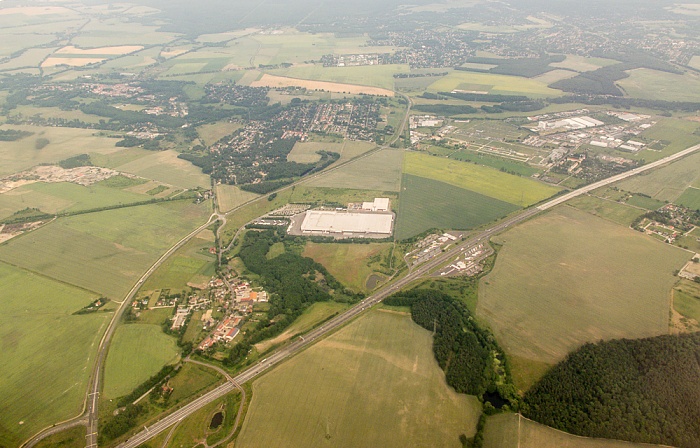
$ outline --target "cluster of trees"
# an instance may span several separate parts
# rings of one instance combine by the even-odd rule
[[[700,380],[700,333],[677,336],[668,335],[638,340],[616,340],[584,345],[548,372],[524,397],[526,408],[524,413],[527,417],[544,424],[571,433],[585,436],[620,439],[636,442],[669,445],[688,448],[700,446],[700,407],[696,406],[700,399],[700,389],[697,385]]]
[[[8,129],[6,130],[0,130],[0,141],[10,142],[11,141],[16,141],[33,134],[32,132],[12,129]]]
[[[114,123],[101,123],[101,127],[105,129],[118,129],[125,125],[141,125],[144,123],[152,123],[157,126],[169,129],[175,129],[180,128],[187,122],[183,118],[166,115],[151,115],[140,112],[128,110],[123,110],[112,106],[102,101],[98,101],[80,105],[80,110],[84,113],[108,118]]]
[[[136,426],[138,418],[145,410],[143,406],[139,404],[128,404],[124,409],[120,410],[118,414],[107,418],[101,426],[98,437],[100,439],[100,443],[104,443],[105,441],[112,440],[128,432],[128,431]]]
[[[282,158],[277,162],[270,166],[265,181],[254,184],[247,184],[241,185],[241,189],[260,194],[265,194],[280,188],[291,183],[297,178],[320,171],[338,160],[340,156],[338,153],[322,150],[317,152],[322,157],[318,162],[305,164],[294,162],[289,162]],[[288,151],[289,153],[297,140],[279,140],[279,142],[287,142]]]
[[[62,168],[67,169],[75,168],[83,166],[91,166],[93,165],[89,155],[87,154],[81,154],[59,161],[58,165]]]
[[[386,305],[399,306],[410,306],[412,319],[419,325],[434,332],[433,350],[438,363],[445,372],[447,383],[457,391],[482,397],[486,396],[501,399],[512,406],[517,406],[518,400],[516,390],[512,384],[504,355],[491,333],[479,325],[462,302],[438,290],[430,289],[416,289],[398,293],[385,300]],[[487,404],[486,409],[494,409]]]

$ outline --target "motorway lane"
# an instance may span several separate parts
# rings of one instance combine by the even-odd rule
[[[244,371],[233,379],[239,384],[251,380],[287,358],[295,354],[325,335],[350,321],[370,307],[378,303],[398,290],[447,262],[461,249],[468,250],[483,241],[511,226],[526,220],[552,207],[601,187],[624,179],[673,161],[699,150],[700,145],[697,145],[660,160],[581,188],[553,199],[540,205],[520,212],[499,222],[493,226],[468,238],[423,264],[404,277],[391,284],[384,287],[348,310],[296,340],[289,345],[280,349],[258,363]],[[144,430],[125,443],[120,444],[117,448],[134,448],[148,440],[191,413],[212,401],[209,396],[218,398],[232,389],[231,383],[227,383],[170,415],[151,427]]]

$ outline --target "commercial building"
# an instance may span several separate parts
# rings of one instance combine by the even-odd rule
[[[343,211],[315,210],[310,210],[306,212],[301,228],[302,234],[309,235],[318,235],[341,236],[351,237],[354,236],[383,236],[387,237],[391,235],[392,231],[394,216],[392,213],[358,213]],[[385,205],[381,202],[380,206]]]

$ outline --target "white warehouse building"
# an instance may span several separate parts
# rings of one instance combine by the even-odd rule
[[[319,235],[328,234],[362,235],[360,234],[381,235],[391,236],[392,230],[394,215],[389,213],[356,213],[340,211],[314,210],[308,210],[301,225],[301,230],[303,234],[315,234]]]

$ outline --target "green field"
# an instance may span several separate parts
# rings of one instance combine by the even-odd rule
[[[595,196],[587,195],[582,195],[567,202],[568,205],[575,207],[581,210],[586,211],[595,215],[625,226],[630,226],[635,219],[645,213],[646,211],[620,203],[614,201],[602,199]]]
[[[271,348],[292,338],[298,334],[306,332],[332,316],[340,313],[348,308],[348,304],[333,302],[317,302],[308,307],[301,316],[294,321],[283,333],[273,338],[261,342],[254,345],[259,353],[263,353]]]
[[[337,204],[346,205],[351,202],[359,202],[370,201],[377,197],[388,197],[390,200],[390,205],[392,209],[397,209],[398,197],[396,192],[390,191],[366,190],[339,188],[308,187],[303,185],[298,185],[293,188],[289,197],[288,201],[293,203],[324,204]]]
[[[643,193],[659,200],[672,202],[679,198],[686,190],[686,189],[700,178],[700,153],[696,153],[670,164],[627,179],[615,185],[620,188],[627,191]]]
[[[693,319],[696,325],[700,324],[700,287],[697,283],[686,280],[681,280],[677,286],[673,289],[673,305],[675,310],[686,318]]]
[[[342,148],[342,144],[334,143],[336,144],[330,144],[319,142],[297,142],[291,152],[287,156],[287,161],[299,163],[314,163],[320,160],[321,155],[317,152],[323,150],[340,153],[340,149]]]
[[[17,211],[28,207],[37,208],[46,213],[53,213],[94,209],[104,207],[147,201],[152,198],[147,195],[134,193],[97,184],[87,187],[76,184],[63,182],[65,183],[37,183],[23,186],[0,195],[0,218],[6,217]]]
[[[406,65],[383,65],[363,66],[341,67],[324,67],[319,64],[312,64],[308,65],[297,65],[289,68],[283,69],[270,70],[268,73],[279,76],[301,79],[324,81],[347,84],[370,86],[393,90],[394,86],[394,80],[393,75],[397,73],[406,73],[410,68]]]
[[[659,242],[647,236],[565,205],[537,219],[526,222],[494,239],[503,245],[493,270],[481,283],[477,315],[487,321],[508,354],[541,362],[554,363],[585,342],[616,338],[638,338],[668,333],[670,291],[676,279],[673,272],[683,266],[690,256],[687,252]]]
[[[700,75],[691,72],[681,75],[642,68],[628,71],[629,77],[618,81],[617,84],[625,90],[626,94],[632,97],[654,100],[675,101],[700,101]]]
[[[540,424],[516,414],[508,413],[488,417],[484,430],[484,448],[641,448],[645,447],[649,448],[660,445],[654,445],[596,438],[583,437],[569,434]]]
[[[164,151],[152,152],[135,160],[116,167],[116,170],[125,172],[171,185],[183,188],[210,188],[211,184],[209,176],[202,173],[200,169],[187,161],[177,158],[178,153],[170,150]]]
[[[384,259],[390,254],[392,243],[349,244],[317,243],[307,242],[303,255],[313,259],[324,266],[333,276],[347,287],[356,291],[366,291],[366,284],[368,277],[380,267],[377,262],[369,259],[374,257]]]
[[[403,157],[403,151],[392,149],[384,149],[327,174],[318,176],[304,184],[315,187],[323,187],[391,191],[399,191],[401,176],[401,168]]]
[[[427,87],[430,92],[448,92],[457,89],[463,90],[484,91],[494,94],[508,94],[525,95],[531,97],[546,97],[561,96],[561,91],[549,88],[545,83],[530,79],[521,77],[503,75],[487,73],[482,73],[462,71],[453,71],[448,75],[436,81]]]
[[[556,188],[531,179],[508,174],[495,169],[474,164],[462,162],[415,152],[408,152],[405,158],[404,173],[435,180],[473,191],[518,206],[525,207],[541,201],[552,196],[561,189]]]
[[[443,373],[433,358],[431,333],[414,324],[408,315],[387,311],[374,310],[280,366],[253,383],[253,399],[236,446],[247,447],[330,446],[345,447],[371,446],[392,447],[419,446],[460,446],[459,434],[473,435],[481,407],[475,397],[457,394],[446,385]]]
[[[403,178],[402,191],[400,196],[401,208],[396,225],[396,238],[400,240],[409,238],[431,228],[450,229],[471,229],[502,217],[518,209],[518,206],[470,190],[427,178],[406,174]]]
[[[76,285],[120,301],[141,275],[164,251],[197,226],[206,222],[209,211],[205,204],[195,205],[186,201],[125,208],[64,218],[0,246],[0,259],[70,284]]]
[[[503,169],[509,172],[516,173],[522,176],[529,177],[541,171],[527,164],[499,157],[495,157],[466,150],[461,150],[463,151],[454,152],[449,155],[450,158],[462,161],[466,161],[494,168],[499,170]]]
[[[94,130],[59,127],[46,127],[23,125],[1,125],[0,130],[15,129],[32,132],[35,134],[13,142],[3,142],[0,146],[0,158],[3,162],[0,166],[0,177],[27,169],[43,163],[55,163],[78,154],[91,153],[107,154],[119,150],[115,146],[115,139],[94,136]],[[35,142],[37,138],[46,138],[51,142],[41,150],[35,149]]]
[[[612,65],[618,63],[618,61],[601,58],[594,58],[575,55],[566,55],[566,59],[564,61],[557,63],[551,63],[550,66],[572,70],[579,72],[593,71],[601,67]]]
[[[691,209],[700,210],[700,189],[694,187],[690,187],[683,192],[683,194],[674,201],[678,204],[682,205]]]
[[[237,186],[224,184],[218,184],[216,187],[216,197],[220,212],[227,212],[259,196],[260,195],[242,190]]]
[[[118,327],[111,342],[105,364],[103,393],[105,398],[113,399],[126,395],[157,372],[164,366],[173,363],[179,359],[179,351],[174,338],[163,333],[159,325],[125,324]]]
[[[100,337],[112,313],[100,313],[81,315],[71,315],[92,302],[98,295],[6,264],[0,263],[0,332],[0,349],[3,361],[0,368],[0,446],[19,446],[21,441],[48,425],[74,416],[80,413],[91,367]]]
[[[208,249],[214,246],[214,236],[212,231],[205,230],[193,238],[169,258],[147,279],[142,288],[144,292],[158,289],[187,290],[188,283],[199,284],[206,284],[215,273],[216,256],[209,253]]]
[[[242,127],[240,124],[223,121],[218,123],[207,124],[197,127],[197,131],[204,144],[208,146],[212,145],[222,138],[231,134]]]

